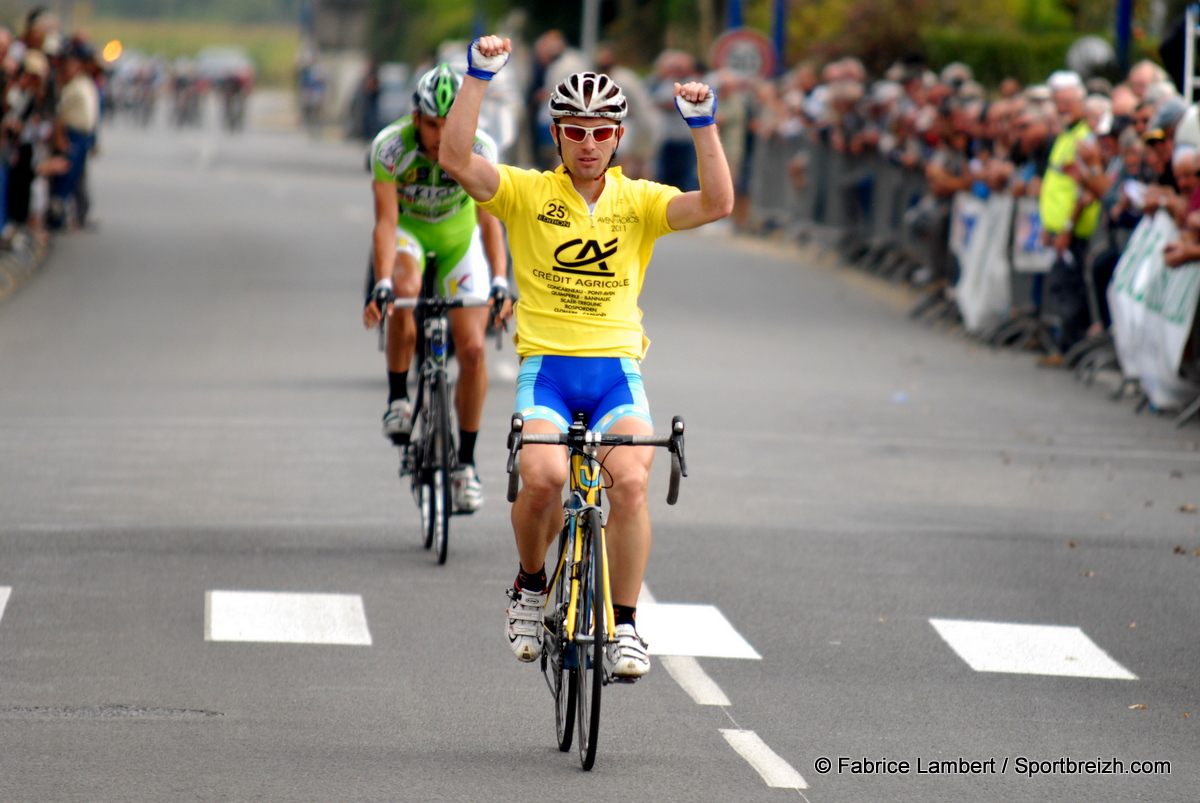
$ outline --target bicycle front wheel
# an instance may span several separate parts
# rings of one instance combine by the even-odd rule
[[[435,445],[436,468],[433,473],[434,543],[438,564],[443,565],[447,560],[449,524],[453,509],[451,479],[450,475],[455,463],[453,439],[451,433],[449,402],[444,376],[441,381],[436,381],[433,388],[431,418],[434,429],[433,441]]]
[[[603,663],[606,640],[606,587],[603,581],[603,564],[600,513],[592,508],[587,512],[582,526],[585,547],[583,561],[580,567],[580,585],[576,642],[578,684],[577,701],[578,750],[583,770],[590,770],[594,766],[599,732],[601,693],[603,684]]]
[[[556,741],[561,752],[569,751],[573,743],[577,687],[578,682],[572,646],[567,636],[565,617],[570,598],[570,544],[568,531],[564,529],[559,538],[559,555],[556,574],[552,582],[554,591],[548,612],[542,657],[542,668],[555,701]]]

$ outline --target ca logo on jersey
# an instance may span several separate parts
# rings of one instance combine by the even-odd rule
[[[552,199],[543,206],[541,213],[537,216],[537,220],[544,223],[566,228],[570,228],[571,224],[568,219],[568,211],[565,202],[559,199]]]
[[[618,237],[601,245],[595,240],[574,239],[563,244],[555,250],[555,259],[558,264],[554,266],[553,271],[588,276],[612,276],[605,261],[617,253]],[[584,270],[580,269],[595,265],[599,270]]]

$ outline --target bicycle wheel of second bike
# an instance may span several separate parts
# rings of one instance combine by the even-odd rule
[[[599,511],[592,509],[587,512],[585,526],[591,534],[580,570],[580,580],[577,633],[592,637],[584,643],[576,639],[577,709],[578,750],[583,770],[591,770],[595,761],[599,729],[601,694],[603,683],[603,663],[606,638],[606,589],[602,581],[601,524]]]
[[[448,393],[445,382],[437,382],[433,391],[431,414],[433,454],[436,467],[433,471],[433,545],[439,565],[443,565],[447,560],[450,517],[453,511],[451,472],[455,464],[454,446],[451,429]]]

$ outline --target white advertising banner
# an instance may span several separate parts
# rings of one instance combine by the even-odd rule
[[[949,242],[951,252],[961,261],[964,257],[974,229],[986,206],[985,202],[969,192],[957,192],[953,198]]]
[[[1041,220],[1038,199],[1024,196],[1016,200],[1016,208],[1013,229],[1012,252],[1012,266],[1015,271],[1025,273],[1044,273],[1049,271],[1055,259],[1055,251],[1050,245],[1043,243]]]
[[[1107,292],[1112,320],[1112,331],[1123,373],[1128,378],[1136,378],[1154,406],[1163,409],[1172,409],[1185,405],[1195,396],[1197,388],[1178,375],[1200,296],[1200,262],[1169,269],[1162,258],[1165,246],[1179,237],[1179,231],[1169,214],[1161,210],[1152,218],[1143,218],[1133,233],[1115,270]]]
[[[1002,319],[1008,312],[1011,305],[1010,265],[1007,251],[1011,238],[1014,199],[1008,193],[992,194],[985,202],[973,197],[980,205],[966,242],[964,251],[960,256],[960,276],[955,288],[955,300],[961,313],[966,331],[975,332]]]

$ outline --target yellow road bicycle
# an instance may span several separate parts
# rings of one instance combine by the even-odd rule
[[[579,755],[584,771],[594,767],[599,728],[602,687],[622,680],[607,673],[603,653],[615,630],[602,511],[605,472],[596,452],[602,447],[631,445],[665,447],[671,452],[671,467],[667,503],[677,502],[680,476],[687,476],[684,452],[684,421],[678,415],[673,419],[669,436],[608,435],[589,430],[580,414],[565,434],[523,434],[523,416],[514,413],[510,441],[508,501],[515,502],[519,484],[519,451],[528,444],[567,445],[570,453],[569,495],[564,502],[564,525],[558,540],[558,556],[549,584],[545,616],[541,668],[554,699],[557,745],[563,753],[570,750],[577,729]]]

